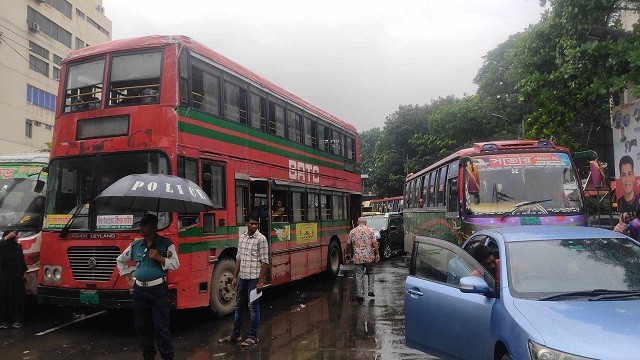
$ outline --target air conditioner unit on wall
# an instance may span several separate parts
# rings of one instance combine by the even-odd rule
[[[29,30],[36,32],[40,31],[39,23],[33,22],[29,24]]]

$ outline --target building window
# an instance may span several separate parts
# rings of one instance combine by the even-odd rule
[[[27,21],[30,27],[33,23],[33,25],[37,25],[40,31],[56,40],[71,49],[72,41],[72,37],[70,32],[66,30],[32,8],[28,7],[27,17]]]
[[[29,67],[30,69],[40,73],[48,77],[49,75],[49,64],[45,61],[41,59],[40,59],[33,55],[29,55]]]
[[[41,46],[31,41],[29,41],[29,47],[30,51],[48,60],[50,52],[48,50]]]
[[[75,48],[76,50],[81,49],[85,47],[85,42],[79,38],[77,36],[76,39]]]
[[[25,123],[25,136],[29,138],[32,138],[33,126],[33,121],[27,119]]]
[[[78,17],[84,20],[85,19],[85,15],[81,10],[77,9],[76,8],[76,13],[77,17]]]
[[[53,62],[57,65],[61,66],[62,61],[62,57],[59,56],[55,54],[53,54]]]
[[[60,69],[54,66],[52,66],[52,78],[57,81],[59,81],[60,75]]]
[[[91,18],[87,16],[86,18],[87,22],[93,26],[104,34],[108,36],[109,36],[109,32],[92,19]]]
[[[55,111],[56,95],[52,94],[28,84],[27,85],[27,102],[40,107],[53,111]]]
[[[70,3],[65,0],[45,0],[46,3],[50,5],[64,15],[70,19],[71,19],[72,13],[72,7]]]

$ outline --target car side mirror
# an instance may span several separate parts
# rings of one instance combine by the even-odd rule
[[[459,288],[461,292],[466,293],[473,293],[487,295],[492,291],[486,281],[482,278],[478,276],[468,276],[460,279],[459,284]]]

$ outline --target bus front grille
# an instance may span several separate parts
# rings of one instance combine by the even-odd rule
[[[70,247],[68,250],[68,256],[73,276],[76,281],[103,282],[109,281],[113,272],[116,267],[116,258],[120,255],[119,247]]]

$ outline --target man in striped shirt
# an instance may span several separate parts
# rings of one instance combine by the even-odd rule
[[[263,289],[264,279],[268,266],[268,243],[266,237],[258,231],[259,221],[260,220],[258,214],[252,213],[248,216],[247,231],[239,238],[238,250],[236,258],[234,276],[232,284],[237,293],[235,308],[234,327],[232,333],[226,337],[219,339],[219,343],[237,342],[241,340],[242,323],[245,309],[248,302],[251,316],[251,324],[248,337],[240,344],[243,346],[253,345],[259,342],[257,331],[260,323],[260,313],[259,300],[257,299],[249,303],[249,294],[254,288],[259,292]]]

